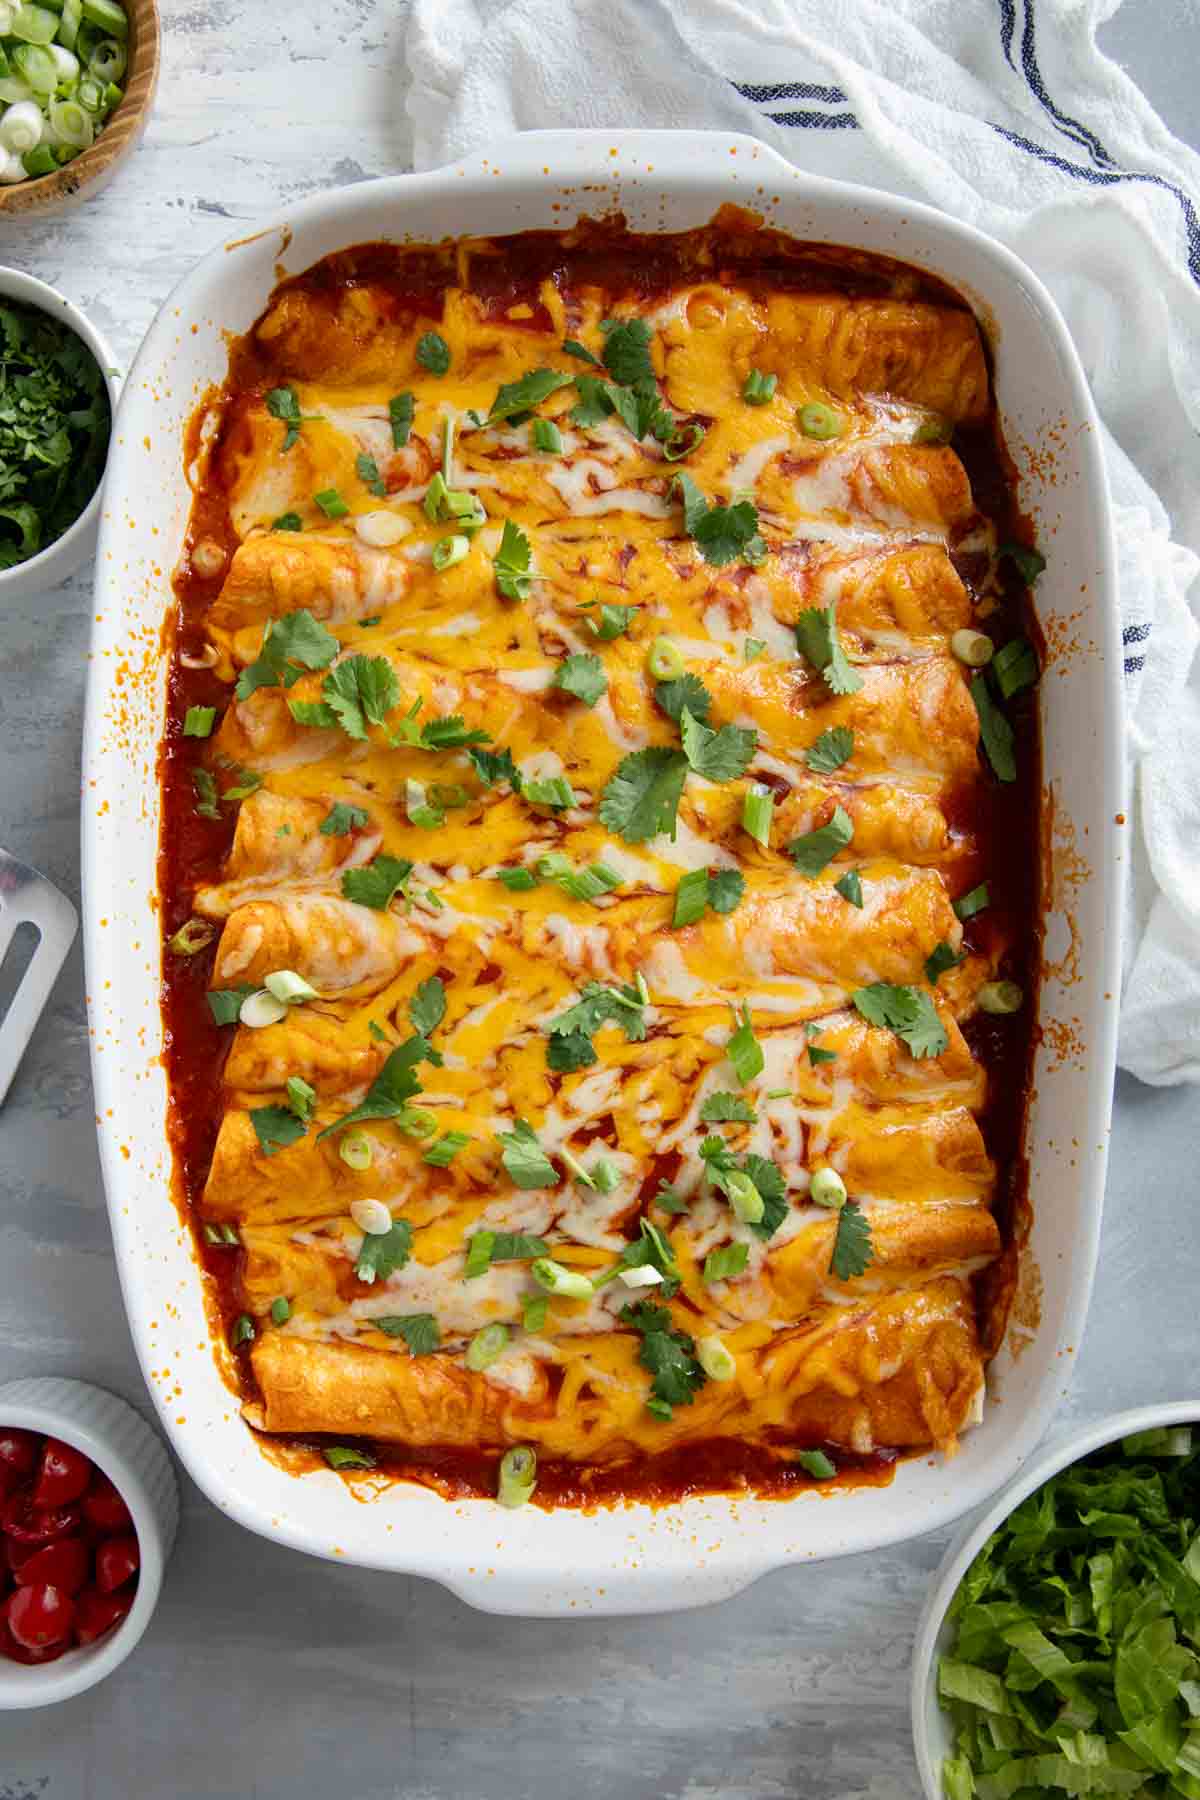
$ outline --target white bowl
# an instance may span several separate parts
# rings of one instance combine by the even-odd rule
[[[0,1658],[0,1710],[18,1710],[51,1704],[77,1695],[104,1679],[129,1655],[143,1635],[158,1600],[164,1568],[174,1543],[179,1507],[177,1483],[169,1455],[159,1437],[126,1402],[111,1393],[81,1381],[56,1378],[29,1378],[0,1386],[0,1426],[15,1426],[58,1438],[85,1453],[115,1485],[129,1509],[139,1543],[140,1570],[134,1603],[122,1623],[92,1644],[71,1649],[51,1663],[25,1666]]]
[[[24,599],[58,585],[94,553],[99,529],[104,472],[87,506],[66,532],[27,561],[0,571],[0,602],[11,599]],[[66,323],[89,349],[104,377],[111,415],[114,419],[120,387],[113,354],[105,339],[79,309],[53,287],[18,270],[0,266],[0,297],[26,304],[48,315],[51,319]]]
[[[937,1691],[937,1661],[949,1650],[954,1630],[945,1617],[956,1590],[984,1543],[1017,1506],[1060,1471],[1090,1453],[1141,1431],[1200,1420],[1200,1399],[1163,1402],[1108,1416],[1059,1439],[956,1537],[935,1575],[918,1625],[912,1661],[910,1696],[914,1750],[927,1800],[944,1800],[941,1773],[943,1760],[954,1752],[950,1719],[940,1706]]]

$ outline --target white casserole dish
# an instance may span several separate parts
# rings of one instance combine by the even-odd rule
[[[101,534],[84,762],[83,849],[87,966],[100,1146],[121,1280],[141,1365],[177,1453],[212,1501],[249,1528],[314,1554],[433,1577],[485,1610],[531,1614],[651,1611],[690,1607],[732,1595],[773,1567],[868,1550],[927,1531],[977,1505],[1012,1477],[1039,1439],[1068,1380],[1082,1330],[1099,1234],[1115,1045],[1121,847],[1120,689],[1111,531],[1097,426],[1079,363],[1052,300],[1028,270],[993,241],[923,206],[801,174],[754,140],[707,133],[529,133],[468,164],[356,186],[297,206],[258,234],[212,251],[162,307],[129,376],[117,421]],[[226,375],[227,334],[247,331],[278,278],[354,242],[555,228],[620,207],[634,229],[677,230],[702,224],[729,201],[750,205],[791,234],[897,256],[938,274],[972,301],[993,346],[1003,427],[1049,567],[1036,595],[1050,648],[1043,684],[1046,961],[1029,1146],[1035,1219],[1009,1336],[991,1371],[986,1416],[951,1463],[924,1457],[902,1465],[891,1488],[780,1503],[705,1497],[659,1511],[643,1505],[599,1513],[503,1511],[489,1502],[448,1503],[418,1487],[392,1486],[367,1505],[331,1471],[291,1477],[262,1456],[214,1362],[191,1242],[170,1201],[155,901],[159,808],[154,767],[166,681],[159,636],[190,501],[180,448],[187,419],[206,388]]]

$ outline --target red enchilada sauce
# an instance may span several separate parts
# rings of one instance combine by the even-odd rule
[[[967,1043],[987,1073],[988,1102],[979,1123],[998,1174],[994,1208],[1006,1249],[975,1284],[981,1340],[991,1355],[1003,1337],[1020,1239],[1028,1221],[1027,1165],[1021,1150],[1030,1080],[1039,949],[1038,831],[1040,765],[1035,698],[1028,690],[1006,703],[1015,736],[1018,779],[1005,785],[991,777],[946,809],[951,827],[1005,853],[964,871],[963,890],[987,879],[990,906],[965,923],[964,947],[984,949],[997,931],[1011,945],[1005,969],[1026,993],[1021,1011],[1002,1018],[981,1013],[964,1027]],[[628,234],[618,221],[584,225],[571,234],[532,232],[496,241],[494,258],[472,250],[469,285],[497,315],[526,304],[530,330],[547,328],[538,285],[548,277],[565,293],[592,285],[643,303],[692,278],[764,291],[839,291],[851,297],[886,295],[962,307],[959,297],[933,278],[904,264],[833,246],[799,244],[727,208],[710,228],[677,236]],[[177,1199],[195,1237],[215,1337],[223,1347],[242,1308],[239,1249],[206,1243],[198,1211],[224,1106],[222,1070],[230,1033],[214,1023],[206,1000],[216,938],[200,955],[164,954],[162,999]],[[159,866],[164,943],[189,920],[195,887],[219,879],[237,820],[232,806],[213,821],[197,815],[192,772],[201,765],[204,741],[182,735],[188,707],[227,705],[230,690],[206,668],[187,666],[205,647],[204,616],[220,591],[226,570],[206,579],[185,553],[174,581],[177,605],[167,632],[173,648],[166,731],[158,760],[164,800]],[[782,1498],[813,1481],[794,1461],[796,1447],[715,1439],[612,1465],[596,1466],[539,1458],[535,1504],[586,1508],[623,1501],[671,1502],[695,1493],[730,1492]],[[366,282],[385,291],[395,317],[439,321],[444,288],[462,281],[454,246],[408,249],[368,243],[330,257],[277,289],[334,299],[347,283]],[[213,539],[231,557],[238,544],[221,480],[222,448],[238,430],[239,399],[287,380],[253,332],[232,344],[226,386],[199,408],[190,428],[185,460],[196,460],[207,419],[218,424],[193,506],[187,544]],[[368,1444],[379,1473],[423,1484],[448,1497],[495,1495],[498,1452]],[[993,418],[985,429],[955,432],[952,443],[967,469],[978,506],[994,520],[1001,539],[1028,544],[1029,528],[1015,509],[1015,472]],[[1004,604],[985,621],[997,643],[1021,633],[1041,646],[1024,586],[1011,562],[1004,560]],[[860,1456],[826,1445],[838,1469],[836,1485],[884,1485],[892,1479],[897,1452]],[[323,1465],[320,1440],[259,1436],[265,1454],[291,1470]],[[243,1398],[256,1397],[249,1359],[221,1349],[223,1372]],[[647,1196],[676,1165],[673,1157],[647,1177]],[[958,568],[969,588],[975,571],[964,558]]]

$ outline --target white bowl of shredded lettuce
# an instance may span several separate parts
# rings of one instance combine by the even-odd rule
[[[1031,1800],[1060,1795],[1129,1795],[1136,1800],[1200,1800],[1200,1423],[1200,1402],[1179,1400],[1112,1416],[1069,1435],[1038,1460],[957,1538],[934,1578],[917,1633],[912,1666],[911,1702],[915,1753],[928,1800]]]

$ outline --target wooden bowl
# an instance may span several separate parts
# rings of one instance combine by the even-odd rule
[[[161,31],[157,0],[122,0],[129,19],[128,63],[122,100],[89,148],[56,172],[0,188],[0,219],[41,218],[67,212],[105,187],[123,160],[132,153],[146,128],[154,97],[159,70]]]

